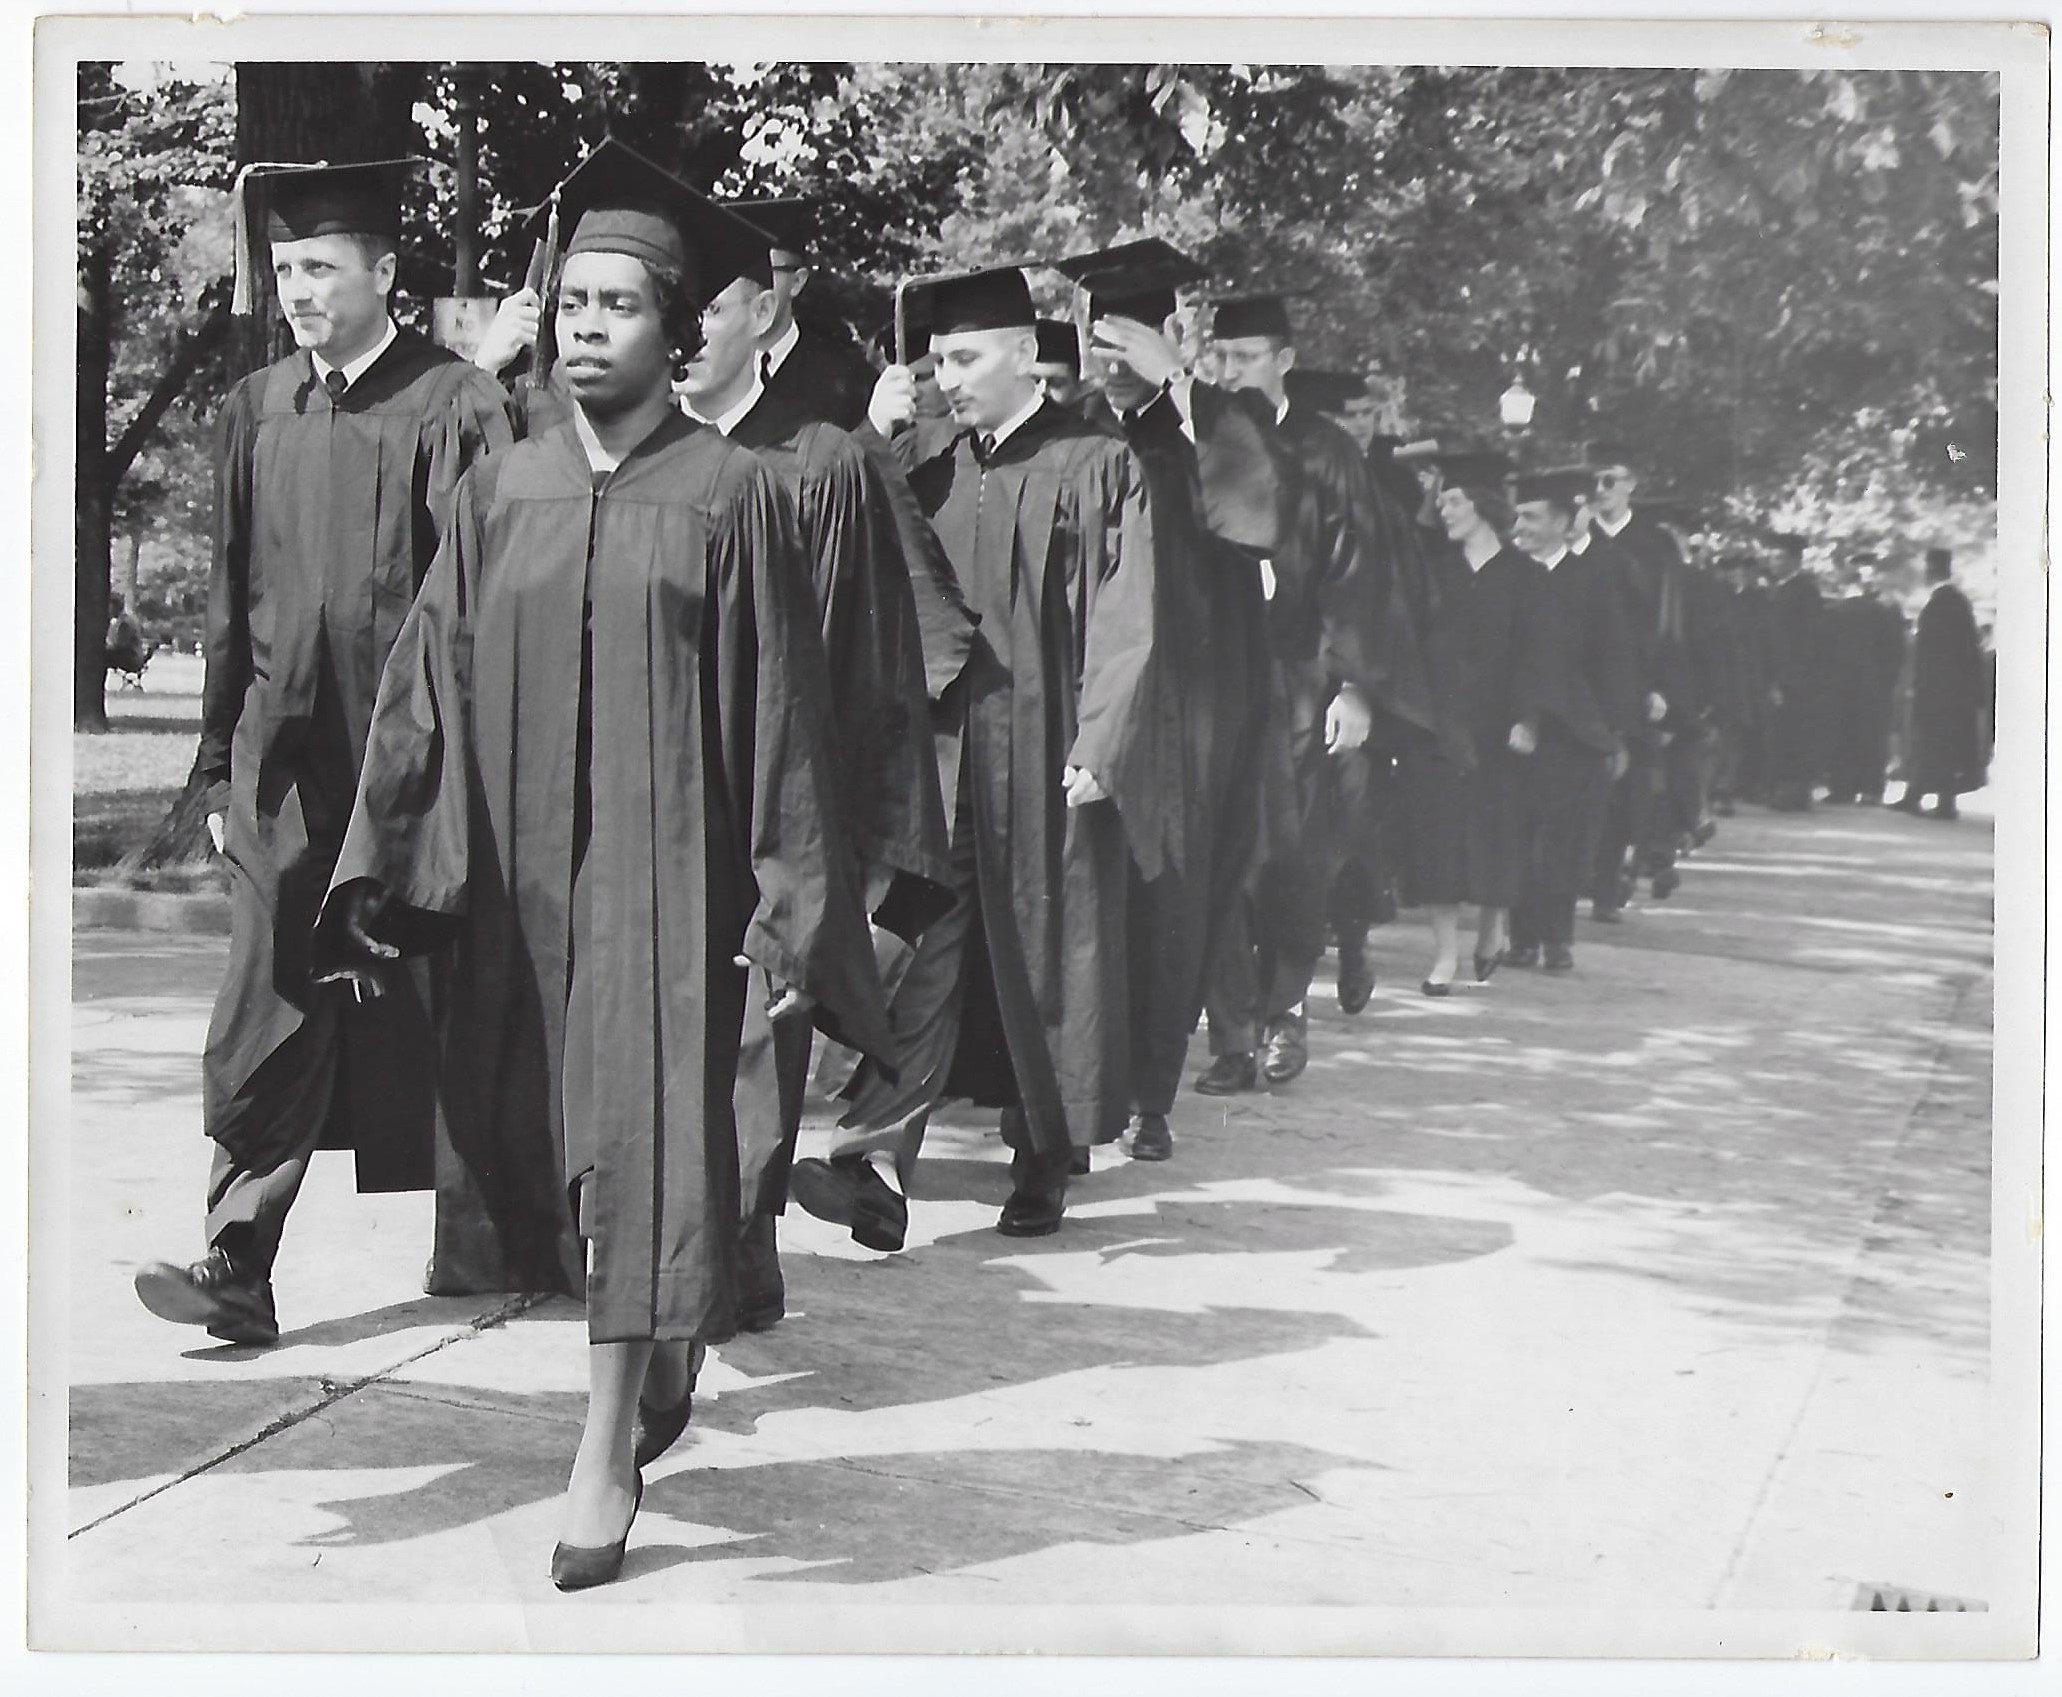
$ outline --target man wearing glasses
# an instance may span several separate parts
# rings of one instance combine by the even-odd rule
[[[814,419],[848,431],[856,430],[865,419],[877,376],[856,347],[841,344],[798,323],[793,308],[814,275],[809,256],[819,232],[811,201],[799,198],[728,202],[729,208],[768,234],[775,242],[772,252],[774,319],[759,341],[759,373],[770,407],[797,420]]]

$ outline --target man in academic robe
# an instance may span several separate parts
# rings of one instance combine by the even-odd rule
[[[1876,555],[1866,552],[1848,564],[1848,593],[1827,609],[1833,714],[1826,769],[1829,802],[1881,804],[1886,786],[1897,686],[1905,664],[1908,638],[1902,613],[1880,596]]]
[[[1229,393],[1193,378],[1170,331],[1176,308],[1175,286],[1201,276],[1201,268],[1164,243],[1150,240],[1069,258],[1055,267],[1087,291],[1092,367],[1112,427],[1123,434],[1145,471],[1155,544],[1156,631],[1166,706],[1179,730],[1183,860],[1150,880],[1134,871],[1130,897],[1133,1099],[1130,1151],[1136,1160],[1157,1161],[1172,1156],[1171,1113],[1193,1031],[1203,1008],[1211,946],[1250,882],[1259,835],[1259,755],[1267,702],[1265,603],[1258,561],[1277,552],[1284,520],[1282,482],[1259,421]]]
[[[1224,386],[1257,395],[1289,494],[1288,522],[1280,549],[1262,567],[1270,650],[1270,725],[1263,765],[1265,850],[1250,893],[1223,929],[1210,974],[1209,1039],[1213,1060],[1195,1087],[1216,1096],[1293,1081],[1308,1060],[1305,999],[1324,949],[1330,895],[1343,871],[1372,891],[1373,876],[1360,857],[1372,852],[1367,743],[1379,723],[1430,728],[1430,700],[1406,608],[1395,589],[1396,529],[1409,521],[1378,498],[1356,445],[1334,423],[1288,398],[1285,379],[1295,364],[1294,332],[1280,296],[1262,295],[1221,302],[1214,317],[1214,350]],[[1371,894],[1341,924],[1341,1004],[1354,1011],[1347,983],[1373,911]]]
[[[1973,609],[1966,595],[1952,580],[1952,552],[1935,547],[1926,552],[1926,573],[1933,590],[1919,618],[1913,646],[1913,675],[1905,791],[1897,805],[1903,811],[1918,813],[1925,797],[1934,797],[1933,818],[1958,818],[1958,795],[1982,787],[1986,780],[1985,726],[1992,686]]]
[[[1585,453],[1595,481],[1578,521],[1600,542],[1599,554],[1616,578],[1639,678],[1644,714],[1629,741],[1627,771],[1615,784],[1602,831],[1592,898],[1592,917],[1607,924],[1619,919],[1627,892],[1645,874],[1657,899],[1666,899],[1681,882],[1675,864],[1678,833],[1670,797],[1694,793],[1702,725],[1690,569],[1675,538],[1649,514],[1632,506],[1639,482],[1630,451],[1614,443],[1592,442]]]
[[[1774,540],[1779,559],[1777,580],[1767,596],[1765,636],[1768,649],[1770,716],[1767,779],[1769,805],[1778,811],[1805,811],[1815,806],[1817,782],[1824,768],[1830,696],[1826,667],[1825,601],[1815,577],[1805,566],[1806,539],[1793,534],[1778,534]]]
[[[949,902],[949,842],[930,730],[929,698],[918,609],[883,473],[856,439],[835,425],[802,416],[810,386],[792,384],[786,403],[768,393],[755,355],[777,308],[771,273],[754,268],[728,280],[704,277],[715,290],[702,314],[700,345],[677,388],[688,414],[758,454],[773,468],[795,502],[830,672],[830,727],[842,813],[867,911],[877,927],[907,945]],[[736,1102],[745,1216],[740,1326],[761,1331],[785,1312],[775,1222],[787,1202],[787,1178],[802,1117],[811,1043],[807,1022],[767,1020],[763,998],[747,998]],[[806,343],[793,357],[812,357]]]
[[[791,198],[728,202],[730,209],[773,238],[774,315],[759,341],[761,378],[770,398],[784,406],[793,402],[804,415],[850,431],[864,423],[875,382],[875,372],[857,346],[798,323],[795,309],[814,275],[813,255],[819,240],[817,208],[808,198]]]
[[[231,869],[231,957],[209,1027],[204,1060],[203,1123],[217,1148],[207,1190],[206,1257],[185,1267],[154,1261],[136,1274],[137,1295],[152,1312],[230,1342],[266,1345],[279,1336],[270,1279],[288,1212],[317,1148],[353,1148],[361,1190],[417,1189],[430,1183],[438,1112],[432,976],[425,969],[399,976],[384,997],[360,1002],[345,987],[315,982],[309,936],[349,818],[380,673],[450,519],[454,489],[469,465],[512,439],[504,394],[491,377],[391,320],[402,186],[412,160],[333,168],[252,167],[238,183],[251,237],[268,245],[280,305],[298,345],[288,357],[239,381],[221,414],[201,736],[195,772],[206,785],[210,834]],[[249,310],[252,258],[238,254],[237,310]]]
[[[1149,877],[1180,856],[1178,792],[1167,778],[1174,755],[1154,675],[1155,560],[1144,470],[1124,443],[1043,397],[1035,377],[1035,312],[1022,271],[1006,267],[927,283],[926,317],[943,389],[962,428],[945,449],[912,465],[911,480],[981,625],[964,684],[964,716],[946,730],[956,907],[926,929],[893,999],[899,1079],[866,1065],[851,1086],[853,1106],[829,1160],[796,1162],[791,1187],[800,1205],[878,1249],[902,1247],[911,1175],[930,1111],[947,1096],[1001,1109],[1014,1185],[997,1226],[1006,1236],[1046,1235],[1059,1227],[1076,1152],[1120,1136],[1130,1113],[1125,917],[1130,861]],[[880,382],[873,409],[906,440],[916,386],[905,368],[891,367]]]
[[[1626,737],[1644,716],[1637,652],[1625,625],[1621,585],[1615,579],[1615,563],[1593,551],[1584,556],[1570,552],[1578,508],[1593,480],[1583,467],[1522,474],[1514,483],[1514,543],[1548,572],[1540,607],[1546,627],[1536,719],[1530,740],[1525,794],[1531,854],[1527,878],[1511,917],[1510,965],[1572,972],[1575,901],[1595,867],[1596,844],[1611,786],[1627,768]]]

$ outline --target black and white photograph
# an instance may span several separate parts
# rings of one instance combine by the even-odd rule
[[[42,18],[35,29],[35,481],[19,685],[28,722],[28,1632],[32,1649],[2024,1660],[2038,1646],[2049,38],[2039,25],[1412,23],[1344,19],[564,18]]]

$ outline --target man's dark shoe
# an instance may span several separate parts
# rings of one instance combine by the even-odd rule
[[[1058,1231],[1064,1212],[1072,1150],[1064,1150],[1049,1154],[1025,1148],[1014,1149],[1011,1162],[1013,1191],[1003,1207],[996,1227],[1000,1234],[1013,1237],[1046,1236]]]
[[[1198,1093],[1211,1096],[1225,1096],[1252,1091],[1258,1087],[1257,1063],[1253,1052],[1243,1052],[1216,1056],[1206,1070],[1196,1078],[1194,1088]]]
[[[1088,1176],[1092,1170],[1092,1162],[1090,1150],[1085,1147],[1077,1147],[1071,1152],[1068,1170],[1071,1177]]]
[[[279,1332],[269,1278],[241,1273],[224,1250],[216,1247],[202,1260],[184,1267],[164,1262],[148,1263],[135,1274],[134,1284],[138,1297],[153,1314],[176,1323],[203,1325],[211,1336],[228,1343],[261,1346],[277,1342]]]
[[[1505,951],[1504,960],[1507,965],[1519,968],[1533,968],[1538,966],[1540,957],[1539,946],[1534,944],[1512,946]]]
[[[1594,922],[1606,924],[1623,924],[1624,918],[1622,906],[1593,902],[1591,916]]]
[[[1667,900],[1681,884],[1681,875],[1672,867],[1667,867],[1653,873],[1651,887],[1656,900]]]
[[[1575,964],[1571,949],[1564,945],[1550,944],[1545,947],[1543,965],[1546,972],[1556,974],[1563,974],[1573,971]]]
[[[1709,844],[1718,832],[1715,820],[1707,818],[1699,823],[1691,833],[1693,845],[1700,848]]]
[[[1173,1141],[1166,1117],[1160,1114],[1143,1112],[1135,1117],[1131,1133],[1131,1154],[1134,1160],[1146,1162],[1159,1162],[1169,1159],[1173,1151]]]
[[[1338,947],[1339,959],[1337,995],[1341,1011],[1350,1016],[1361,1013],[1369,1002],[1375,983],[1375,976],[1367,957],[1364,938],[1342,938]]]
[[[790,1195],[807,1213],[826,1222],[847,1226],[855,1242],[880,1252],[900,1251],[905,1244],[908,1218],[908,1202],[882,1179],[866,1156],[825,1159],[809,1158],[795,1162],[790,1172]]]
[[[769,1330],[785,1317],[784,1280],[778,1256],[776,1215],[757,1213],[746,1220],[740,1235],[738,1265],[739,1302],[738,1326],[741,1331],[755,1333]]]
[[[1306,1015],[1289,1015],[1268,1028],[1263,1049],[1262,1072],[1270,1084],[1284,1084],[1293,1080],[1306,1069],[1308,1061]]]

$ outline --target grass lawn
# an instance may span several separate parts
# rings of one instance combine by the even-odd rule
[[[107,702],[111,729],[104,735],[74,733],[74,859],[77,872],[108,867],[149,834],[181,791],[194,758],[199,732],[203,665],[199,657],[162,652],[151,660],[140,691],[120,690],[111,682]]]

